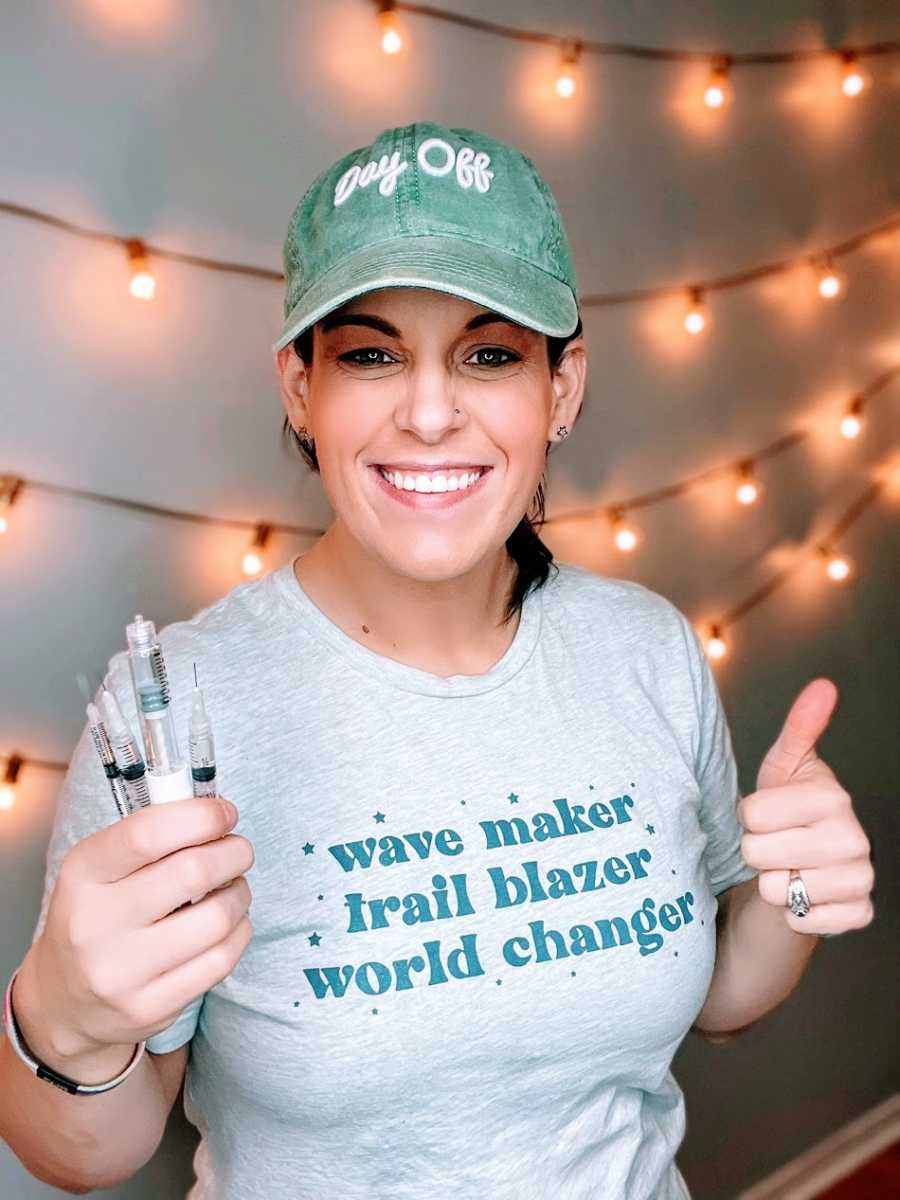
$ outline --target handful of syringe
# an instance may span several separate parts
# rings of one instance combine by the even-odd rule
[[[103,716],[92,701],[86,706],[91,733],[120,817],[124,817],[139,808],[196,796],[217,795],[214,738],[194,665],[194,685],[189,730],[190,761],[186,762],[180,751],[171,711],[171,697],[162,649],[153,622],[138,614],[126,628],[129,664],[141,734],[140,743],[133,735],[114,694],[104,687],[100,693]]]

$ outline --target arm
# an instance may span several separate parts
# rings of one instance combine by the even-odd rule
[[[708,1040],[716,1042],[730,1040],[783,1002],[797,986],[819,941],[817,937],[796,932],[786,924],[783,912],[760,897],[757,877],[731,887],[719,897],[716,964],[707,998],[693,1028]]]
[[[107,1093],[89,1096],[72,1096],[32,1074],[11,1047],[5,1034],[0,1033],[0,1134],[33,1177],[74,1194],[84,1194],[96,1188],[109,1188],[131,1177],[153,1156],[162,1138],[169,1113],[180,1088],[188,1053],[187,1045],[157,1059],[146,1051],[134,1072],[121,1084]],[[121,1072],[135,1047],[110,1045],[102,1055],[85,1059],[69,1059],[59,1053],[41,1023],[39,998],[34,995],[27,954],[14,984],[13,997],[15,1015],[24,1040],[38,1058],[80,1082],[101,1082]]]

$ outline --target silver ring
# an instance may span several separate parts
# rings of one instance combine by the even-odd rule
[[[793,914],[798,917],[804,917],[809,913],[811,905],[809,896],[799,871],[792,868],[789,878],[787,901],[788,906]]]

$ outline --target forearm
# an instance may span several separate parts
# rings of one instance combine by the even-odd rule
[[[706,1001],[694,1024],[700,1032],[723,1033],[738,1031],[753,1023],[782,1003],[798,984],[819,941],[817,936],[795,932],[785,921],[784,911],[764,901],[759,895],[757,878],[753,878],[729,889],[724,906],[721,897],[717,925],[716,964]]]
[[[0,1134],[30,1173],[42,1181],[65,1190],[83,1193],[98,1187],[108,1187],[134,1174],[153,1154],[164,1132],[167,1113],[161,1082],[151,1055],[145,1053],[133,1072],[122,1083],[105,1094],[74,1096],[35,1076],[18,1057],[4,1033],[0,1032]],[[67,1059],[58,1054],[40,1020],[40,1000],[31,991],[26,956],[13,987],[13,1007],[22,1037],[35,1055],[54,1069],[83,1083],[101,1082],[118,1074],[128,1062],[134,1047],[112,1046],[99,1055]]]

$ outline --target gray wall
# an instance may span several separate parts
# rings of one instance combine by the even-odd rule
[[[2,198],[183,251],[279,268],[283,233],[295,201],[321,169],[386,126],[424,118],[483,129],[532,155],[556,191],[573,245],[582,294],[721,275],[839,241],[895,212],[900,198],[900,55],[873,61],[874,92],[856,102],[828,98],[828,64],[751,68],[737,75],[738,100],[724,122],[699,119],[691,98],[704,69],[620,59],[585,59],[582,96],[568,107],[540,94],[554,52],[410,17],[417,52],[400,63],[379,55],[369,6],[360,0],[130,4],[74,0],[5,6],[1,21]],[[889,849],[898,843],[897,497],[871,507],[840,543],[859,565],[858,580],[844,588],[822,583],[812,563],[733,629],[733,654],[717,666],[746,794],[797,690],[820,673],[836,681],[841,702],[819,749],[852,795],[880,865],[873,925],[821,945],[799,988],[783,1007],[731,1046],[685,1039],[673,1066],[687,1096],[688,1133],[678,1158],[697,1200],[729,1197],[897,1088],[897,880]],[[280,285],[158,262],[158,299],[150,305],[128,300],[123,252],[0,215],[3,443],[0,470],[201,512],[324,525],[330,512],[320,485],[279,448],[280,408],[269,346],[280,324]],[[590,368],[587,406],[574,434],[554,455],[548,513],[639,493],[754,449],[838,401],[900,359],[900,243],[848,257],[849,296],[830,307],[787,280],[719,294],[712,336],[697,340],[668,332],[666,304],[584,310]],[[84,720],[74,672],[104,665],[138,604],[160,624],[187,616],[234,586],[245,537],[26,491],[0,558],[0,748],[64,761]],[[858,445],[824,437],[761,467],[767,502],[741,514],[717,486],[640,512],[647,545],[633,560],[610,551],[602,527],[551,524],[545,538],[560,558],[650,585],[698,621],[742,599],[841,515],[887,452],[898,387],[876,402]],[[765,49],[900,37],[896,3],[792,0],[594,4],[578,0],[549,7],[538,0],[454,0],[454,9],[528,27],[644,44]],[[27,948],[38,911],[46,844],[60,777],[33,769],[24,773],[17,808],[0,816],[0,966],[4,982]],[[196,1134],[177,1111],[155,1160],[115,1194],[133,1199],[186,1192]],[[0,1194],[14,1200],[51,1194],[0,1146]],[[272,567],[304,546],[284,536],[272,543]]]

